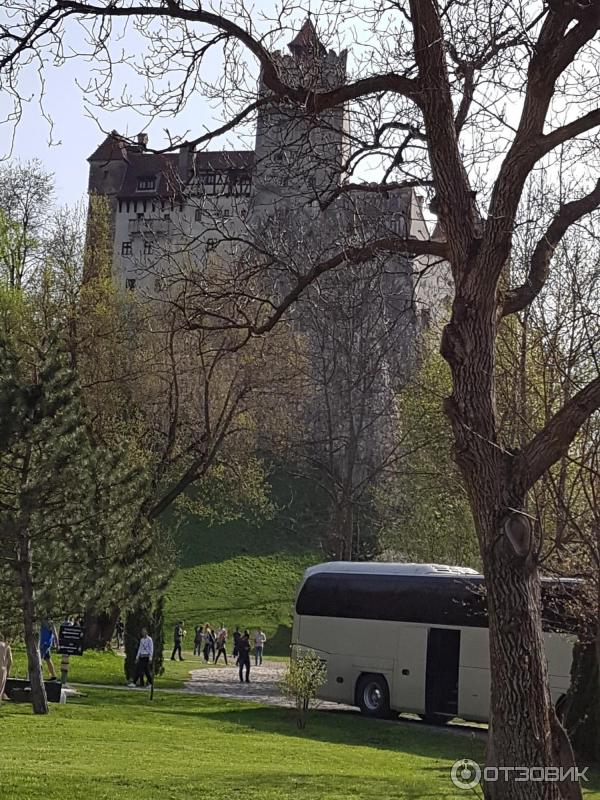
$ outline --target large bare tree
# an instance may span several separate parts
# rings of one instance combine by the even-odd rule
[[[552,269],[553,251],[570,227],[598,209],[600,186],[589,177],[596,165],[594,138],[600,118],[597,94],[597,36],[600,25],[600,0],[551,0],[547,2],[399,0],[377,3],[343,0],[322,3],[318,25],[329,38],[355,30],[353,76],[344,84],[321,87],[292,80],[269,51],[273,40],[299,12],[298,4],[282,0],[270,20],[257,20],[242,0],[211,6],[191,0],[121,0],[24,2],[9,0],[10,17],[0,32],[2,88],[21,102],[21,71],[73,53],[63,49],[67,28],[79,20],[98,66],[93,81],[100,102],[109,103],[113,63],[122,57],[118,37],[122,20],[131,20],[147,44],[141,56],[124,59],[149,81],[144,99],[150,113],[173,113],[198,90],[223,103],[226,122],[192,140],[198,146],[248,120],[264,104],[296,109],[313,119],[345,103],[352,103],[354,127],[347,137],[345,180],[319,199],[320,209],[357,189],[356,171],[369,155],[382,166],[383,183],[368,190],[382,192],[393,185],[429,186],[442,234],[434,241],[387,235],[348,240],[337,252],[310,262],[275,308],[261,302],[254,322],[247,312],[235,323],[257,336],[271,330],[311,282],[326,272],[389,251],[446,258],[451,267],[455,289],[451,318],[444,331],[441,350],[451,369],[453,390],[444,407],[453,427],[456,458],[467,488],[477,530],[488,595],[492,681],[492,720],[488,759],[501,765],[548,766],[569,762],[569,748],[551,705],[542,635],[537,533],[526,512],[528,493],[569,448],[580,427],[600,405],[600,375],[579,386],[545,424],[516,449],[504,446],[496,415],[496,340],[500,319],[524,310],[542,289]],[[551,167],[555,168],[580,179],[572,197],[547,210],[545,229],[532,250],[527,275],[521,285],[505,285],[505,267],[511,254],[516,217],[527,181],[538,166]],[[552,798],[580,792],[577,786],[507,781],[486,788],[498,798]],[[221,48],[225,70],[213,83],[203,77],[203,58],[214,48]],[[265,93],[254,97],[248,82],[247,62],[260,66]],[[179,77],[167,86],[160,81],[169,73]]]

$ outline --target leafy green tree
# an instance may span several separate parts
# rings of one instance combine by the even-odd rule
[[[3,564],[2,583],[17,589],[23,624],[34,712],[48,713],[38,650],[37,629],[40,617],[81,610],[90,597],[112,592],[114,586],[128,582],[123,570],[123,563],[136,564],[134,550],[145,543],[130,541],[131,505],[143,487],[143,476],[110,450],[96,446],[91,438],[76,379],[55,339],[43,340],[36,346],[21,342],[14,329],[0,331],[0,537],[7,559]]]
[[[24,286],[41,262],[39,258],[44,249],[47,222],[50,217],[49,210],[54,193],[53,176],[44,169],[40,161],[35,159],[25,163],[13,162],[0,166],[0,277],[9,287],[18,288]]]
[[[387,480],[379,494],[378,504],[384,519],[380,535],[380,550],[409,561],[444,563],[478,566],[478,556],[472,518],[464,486],[452,456],[452,435],[450,425],[442,409],[442,401],[450,391],[450,376],[448,367],[440,355],[432,349],[425,349],[419,369],[399,396],[397,406],[397,434],[402,455],[396,473]]]

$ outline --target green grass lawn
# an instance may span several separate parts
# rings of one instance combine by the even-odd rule
[[[281,481],[274,488],[274,500],[282,510],[271,520],[254,524],[239,521],[217,526],[210,526],[187,512],[178,522],[173,514],[164,520],[171,529],[179,549],[179,569],[167,592],[167,642],[170,642],[170,629],[177,619],[183,619],[191,641],[195,626],[208,622],[217,627],[222,621],[232,632],[237,624],[242,629],[262,627],[268,638],[265,654],[281,656],[288,654],[291,635],[292,608],[298,583],[306,567],[324,560],[324,555],[319,552],[318,535],[311,510],[314,493]]]
[[[315,712],[306,731],[298,731],[290,711],[223,699],[157,693],[153,702],[145,694],[89,690],[86,697],[53,708],[49,717],[33,717],[28,706],[5,704],[1,707],[2,755],[0,762],[1,797],[16,800],[129,800],[133,797],[148,800],[181,800],[206,796],[220,800],[242,797],[249,800],[281,800],[291,798],[310,800],[396,800],[427,798],[446,800],[468,796],[454,788],[449,777],[451,763],[462,757],[483,760],[483,744],[480,739],[421,728],[417,725],[372,722],[354,715]],[[600,800],[597,784],[587,798]]]
[[[112,685],[123,685],[125,681],[123,666],[124,662],[123,656],[114,652],[104,652],[86,651],[82,657],[70,657],[69,683],[86,683]],[[170,653],[165,653],[164,674],[158,678],[157,685],[166,688],[182,688],[184,682],[188,680],[190,670],[205,667],[202,659],[193,656],[191,652],[184,652],[184,662],[169,660]],[[14,664],[11,674],[12,677],[27,677],[26,655],[24,649],[20,648],[13,648]],[[60,656],[54,655],[53,660],[58,675],[60,668]],[[49,676],[44,665],[44,676]]]
[[[315,713],[306,731],[298,732],[290,711],[234,701],[158,693],[152,702],[143,694],[88,690],[88,696],[63,706],[54,706],[46,718],[33,717],[28,706],[5,704],[1,706],[2,754],[0,761],[1,797],[16,800],[129,800],[133,797],[148,800],[180,799],[206,796],[220,800],[241,796],[250,800],[276,800],[295,797],[311,800],[438,798],[465,797],[452,787],[449,777],[450,765],[459,757],[483,758],[482,742],[410,726],[372,722],[349,714]]]

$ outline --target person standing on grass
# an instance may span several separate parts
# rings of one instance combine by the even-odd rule
[[[227,631],[226,627],[222,623],[217,635],[216,640],[216,652],[215,663],[217,663],[221,654],[223,655],[226,667],[228,664],[227,655],[226,653]]]
[[[185,633],[183,626],[183,621],[178,621],[174,628],[174,645],[173,650],[171,656],[171,660],[175,661],[175,655],[178,654],[180,662],[184,660],[182,656],[182,643]]]
[[[262,665],[263,659],[263,653],[264,645],[266,642],[266,636],[262,630],[258,629],[255,633],[255,666]]]
[[[4,693],[7,679],[10,673],[10,670],[12,666],[12,653],[10,645],[10,640],[5,639],[0,633],[0,705],[3,699],[7,700],[8,698]]]
[[[148,634],[146,628],[142,628],[140,640],[136,658],[136,664],[134,680],[129,686],[136,686],[140,680],[140,686],[144,687],[144,676],[146,679],[147,685],[151,685],[153,682],[150,666],[153,658],[154,647],[152,638]]]
[[[239,676],[240,682],[243,682],[243,672],[245,668],[245,682],[249,683],[250,665],[250,635],[248,630],[245,630],[238,643],[238,654]]]
[[[194,648],[193,652],[194,656],[200,656],[202,651],[203,634],[201,625],[195,627]]]
[[[45,662],[50,676],[49,680],[53,681],[57,680],[56,672],[51,657],[52,651],[52,647],[58,643],[58,637],[54,623],[50,620],[43,618],[40,630],[39,645],[40,656],[42,661]]]

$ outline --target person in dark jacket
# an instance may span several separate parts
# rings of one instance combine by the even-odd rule
[[[226,650],[227,636],[228,633],[226,628],[222,622],[221,626],[216,636],[216,654],[214,662],[216,665],[221,655],[223,655],[226,667],[228,663]]]
[[[212,649],[214,653],[214,642],[210,626],[207,622],[204,627],[203,640],[204,644],[203,649],[204,662],[209,662],[209,655]],[[213,659],[214,661],[214,654]]]
[[[238,647],[239,641],[242,635],[240,631],[239,626],[237,626],[233,634],[233,648],[232,655],[236,660],[236,667],[238,664]]]
[[[174,628],[174,645],[171,657],[171,660],[175,660],[175,655],[178,654],[180,662],[184,660],[182,656],[182,643],[185,633],[183,626],[183,621],[178,621]]]
[[[239,676],[240,682],[243,682],[243,672],[245,668],[245,682],[249,683],[250,663],[250,635],[248,630],[245,630],[238,643],[238,654]]]
[[[196,626],[195,630],[194,645],[194,650],[193,654],[199,656],[201,655],[203,638],[203,632],[201,624],[200,626]]]

